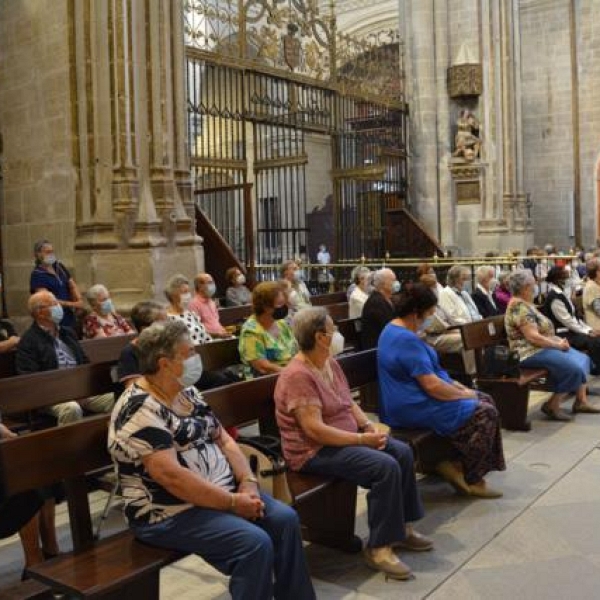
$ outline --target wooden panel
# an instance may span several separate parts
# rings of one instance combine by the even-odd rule
[[[345,292],[337,292],[325,294],[321,294],[317,295],[311,297],[311,304],[314,306],[323,306],[342,303],[347,303],[348,300]]]
[[[204,371],[210,371],[217,370],[241,363],[238,347],[239,341],[237,338],[229,338],[231,339],[218,340],[208,343],[196,346],[196,352],[201,356]]]
[[[223,326],[236,325],[242,323],[252,314],[252,305],[245,305],[241,306],[220,308],[218,312],[220,321]]]
[[[124,335],[90,340],[82,340],[80,344],[86,355],[89,359],[91,363],[108,362],[117,362],[123,349],[137,334]]]

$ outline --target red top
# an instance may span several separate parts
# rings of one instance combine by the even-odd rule
[[[98,337],[110,337],[129,334],[135,331],[124,318],[116,313],[111,314],[114,320],[109,320],[94,313],[91,313],[85,317],[83,324],[83,338],[92,339]]]
[[[194,313],[198,316],[209,334],[226,334],[227,332],[220,322],[217,307],[215,302],[213,299],[204,297],[196,294],[188,306],[188,310]]]

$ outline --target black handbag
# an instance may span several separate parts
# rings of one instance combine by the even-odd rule
[[[520,360],[518,352],[502,345],[495,345],[486,348],[484,355],[484,375],[487,377],[497,377],[518,378],[520,374],[519,366]]]

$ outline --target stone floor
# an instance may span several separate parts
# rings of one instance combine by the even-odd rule
[[[404,598],[461,599],[596,599],[600,596],[600,415],[578,415],[574,423],[550,423],[540,415],[539,408],[543,395],[536,394],[531,403],[532,432],[504,432],[507,472],[491,474],[490,482],[504,491],[504,498],[497,500],[473,500],[456,496],[448,485],[433,477],[426,477],[419,483],[427,514],[419,526],[419,530],[435,539],[436,551],[419,555],[404,554],[403,558],[414,570],[415,578],[408,582],[386,581],[383,576],[366,568],[359,555],[349,555],[314,545],[307,545],[306,550],[317,594],[320,599],[351,599],[356,600]],[[196,557],[190,557],[162,571],[161,598],[167,600],[228,599],[227,580]],[[0,542],[0,587],[17,580],[22,566],[20,547],[16,538]],[[356,533],[366,537],[366,514],[365,491],[360,492]],[[62,548],[67,549],[69,540],[65,507],[61,506],[57,514]],[[117,509],[111,512],[106,532],[118,529],[123,524]],[[99,514],[107,496],[100,491],[92,495],[93,510]]]

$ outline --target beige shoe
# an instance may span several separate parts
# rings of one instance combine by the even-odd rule
[[[470,486],[465,482],[464,475],[451,461],[446,460],[436,464],[436,472],[452,485],[459,494],[466,495],[470,495]]]
[[[503,492],[490,487],[484,482],[484,485],[469,486],[469,492],[471,496],[487,499],[499,498],[503,496]]]
[[[409,580],[412,576],[411,569],[397,557],[389,546],[389,552],[382,557],[375,558],[372,548],[366,548],[363,553],[366,564],[371,568],[377,571],[384,573],[386,577],[398,580]]]
[[[393,549],[401,549],[406,551],[421,552],[429,551],[433,549],[433,541],[413,530],[405,539],[392,545]]]

